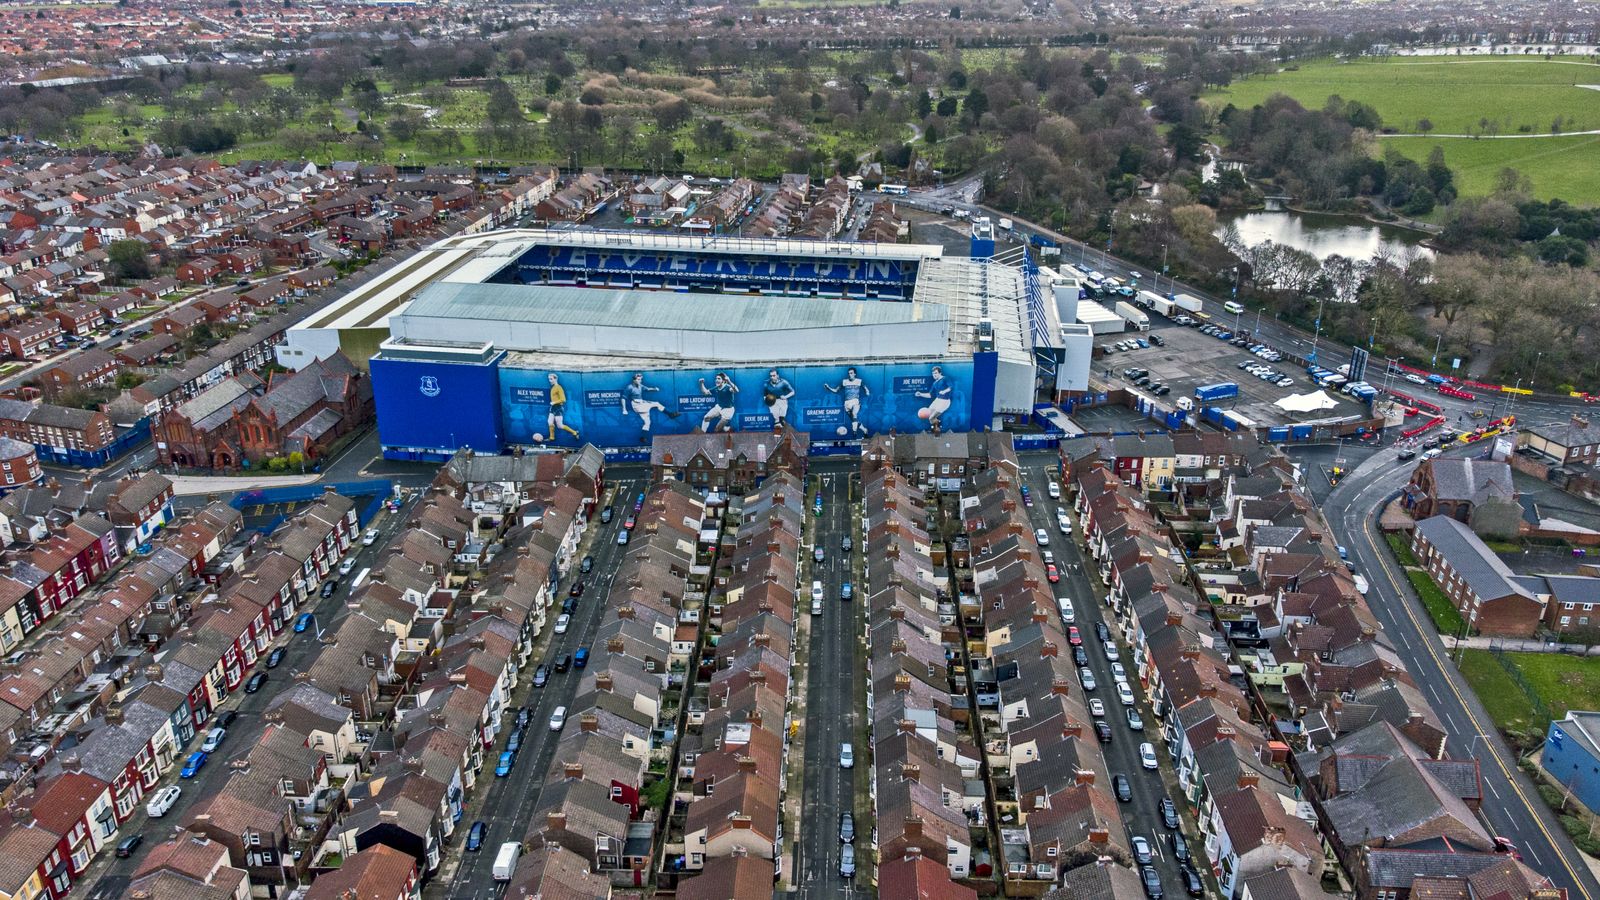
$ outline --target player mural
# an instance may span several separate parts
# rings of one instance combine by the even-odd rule
[[[499,375],[505,441],[514,444],[576,444],[580,439],[609,447],[645,446],[653,435],[696,432],[767,431],[784,424],[809,433],[813,440],[857,440],[872,434],[963,431],[971,427],[972,362],[940,362],[768,367],[754,368],[559,372],[502,366]]]

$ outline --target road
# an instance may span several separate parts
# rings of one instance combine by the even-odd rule
[[[217,711],[231,709],[239,715],[229,728],[227,740],[193,779],[179,779],[182,761],[202,744],[208,727],[199,729],[195,738],[180,753],[174,767],[153,791],[170,784],[179,784],[184,792],[174,807],[159,821],[150,820],[141,801],[132,818],[118,829],[116,841],[143,831],[147,842],[129,858],[117,859],[108,846],[78,880],[78,884],[95,883],[87,895],[92,900],[111,900],[125,896],[126,887],[147,851],[181,823],[196,799],[212,795],[226,782],[229,774],[228,760],[245,755],[258,741],[265,727],[261,716],[277,692],[293,684],[292,672],[308,670],[323,647],[313,630],[298,634],[288,627],[272,646],[285,648],[285,656],[274,670],[262,690],[249,695],[241,688],[221,703]],[[380,537],[372,546],[352,545],[357,573],[376,561],[407,520],[410,511],[404,508],[397,514],[381,513],[374,526]],[[316,597],[308,609],[316,614],[317,627],[325,634],[333,629],[348,615],[349,591],[341,588],[328,598]],[[252,671],[266,671],[264,654]]]
[[[840,813],[854,810],[858,786],[870,782],[871,751],[859,738],[860,714],[854,693],[858,657],[862,655],[863,601],[841,601],[841,585],[849,579],[856,588],[853,564],[860,552],[859,535],[851,532],[851,474],[847,471],[827,471],[812,476],[823,502],[823,515],[813,516],[802,579],[803,598],[799,606],[810,617],[805,716],[804,765],[801,830],[795,864],[800,898],[832,898],[851,891],[849,885],[841,889],[838,870],[841,848],[838,832]],[[810,582],[821,581],[825,590],[821,615],[810,615]],[[852,769],[840,768],[840,744],[852,743],[856,762]],[[857,822],[857,854],[870,849],[869,830],[864,822]],[[856,546],[850,555],[841,551],[841,540],[848,533]],[[813,548],[822,548],[825,558],[820,564],[814,561]],[[866,868],[858,855],[858,868],[864,876]]]
[[[1163,781],[1163,772],[1174,778],[1160,737],[1159,722],[1151,715],[1143,687],[1137,676],[1129,679],[1145,729],[1135,732],[1128,723],[1124,706],[1119,702],[1110,664],[1096,635],[1096,625],[1106,624],[1114,637],[1120,637],[1112,613],[1098,601],[1089,580],[1094,564],[1087,561],[1079,542],[1082,530],[1075,525],[1071,536],[1059,533],[1054,512],[1065,504],[1048,498],[1051,464],[1035,458],[1023,460],[1023,478],[1034,504],[1026,509],[1030,523],[1050,535],[1050,543],[1040,549],[1051,552],[1062,577],[1053,587],[1055,595],[1072,599],[1087,661],[1097,685],[1085,698],[1102,700],[1113,735],[1111,743],[1100,745],[1110,774],[1127,776],[1132,786],[1132,803],[1119,804],[1128,836],[1142,835],[1150,841],[1156,857],[1154,862],[1169,896],[1176,896],[1182,891],[1178,867],[1160,815],[1160,801],[1170,795]],[[1140,762],[1139,745],[1144,742],[1155,744],[1162,771],[1145,770]],[[1132,676],[1135,668],[1127,642],[1119,640],[1122,664]]]
[[[1323,508],[1336,538],[1347,547],[1358,570],[1366,573],[1371,586],[1367,599],[1392,644],[1408,662],[1407,669],[1428,698],[1449,735],[1448,748],[1452,758],[1478,758],[1485,791],[1482,811],[1495,834],[1512,838],[1528,864],[1550,878],[1574,900],[1600,898],[1600,885],[1549,809],[1540,800],[1531,782],[1516,768],[1516,759],[1495,730],[1494,724],[1453,663],[1429,619],[1376,529],[1375,518],[1381,504],[1406,482],[1415,464],[1400,464],[1393,450],[1381,450],[1354,469],[1330,494]]]
[[[569,727],[576,727],[570,710],[582,673],[575,669],[560,674],[551,670],[547,686],[535,688],[532,669],[524,672],[508,706],[508,715],[519,706],[531,710],[523,744],[509,777],[495,778],[492,770],[513,728],[509,721],[495,749],[485,755],[486,763],[439,873],[425,890],[425,897],[462,900],[501,897],[504,887],[492,880],[493,859],[502,842],[522,840],[536,808],[561,735],[548,730],[549,716],[558,705],[569,708]],[[622,507],[647,486],[643,474],[613,481],[616,488],[611,504],[620,508],[609,524],[602,525],[596,512],[582,552],[595,557],[593,571],[587,575],[572,574],[563,580],[561,595],[564,599],[567,585],[581,579],[587,585],[566,635],[554,634],[554,618],[530,660],[534,665],[552,663],[563,655],[590,645],[603,617],[612,580],[625,549],[615,542],[628,513]],[[487,831],[480,852],[464,852],[466,838],[474,819],[487,822]]]

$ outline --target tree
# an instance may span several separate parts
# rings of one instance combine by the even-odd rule
[[[1197,159],[1204,145],[1204,137],[1196,128],[1184,123],[1178,123],[1168,132],[1167,139],[1168,146],[1172,148],[1175,159],[1181,162]]]
[[[552,73],[546,76],[544,83],[544,90],[547,95],[552,96],[560,92],[563,82],[560,76]]]
[[[151,276],[152,270],[148,257],[149,249],[143,242],[136,240],[118,240],[111,243],[107,249],[107,256],[113,271],[119,279],[130,280],[143,279]]]
[[[938,115],[944,118],[951,118],[957,113],[959,102],[955,96],[945,96],[940,99],[937,104],[935,110]]]
[[[1431,132],[1435,126],[1431,119],[1424,117],[1417,121],[1416,127],[1419,132],[1425,135]]]
[[[687,101],[680,99],[674,99],[655,103],[650,110],[658,128],[662,132],[673,132],[680,128],[689,121],[692,111]]]
[[[510,87],[502,80],[497,79],[486,87],[487,95],[486,118],[491,126],[500,127],[522,123],[524,119],[521,105]]]

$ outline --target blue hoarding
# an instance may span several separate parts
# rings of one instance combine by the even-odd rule
[[[992,385],[973,385],[974,367],[970,360],[942,363],[833,365],[703,369],[655,369],[576,372],[501,367],[499,381],[505,442],[516,444],[635,446],[648,444],[652,435],[718,431],[766,431],[779,420],[820,440],[853,439],[883,432],[964,431],[971,428],[973,397],[992,396]],[[981,410],[980,422],[986,425],[990,410]]]
[[[497,453],[502,447],[496,363],[469,364],[385,358],[379,355],[370,361],[381,442],[389,458],[432,458],[467,446],[478,452]]]

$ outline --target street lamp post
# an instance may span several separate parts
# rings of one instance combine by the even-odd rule
[[[1163,252],[1161,272],[1162,275],[1167,275],[1168,271],[1168,245],[1163,243]],[[1159,278],[1157,278],[1156,291],[1159,295]],[[1171,280],[1169,276],[1168,281],[1168,288],[1171,289]]]
[[[1436,347],[1430,362],[1430,368],[1436,368],[1439,354],[1442,344],[1442,339],[1443,335],[1441,331],[1436,340]]]

